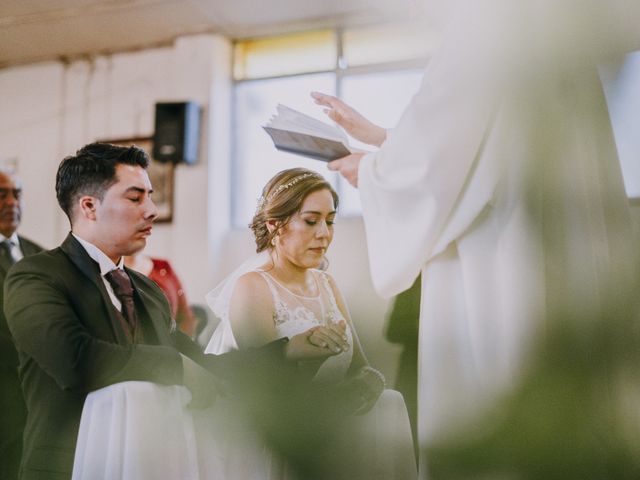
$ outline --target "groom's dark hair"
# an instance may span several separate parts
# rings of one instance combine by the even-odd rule
[[[146,169],[149,163],[149,156],[144,150],[134,145],[129,147],[113,145],[106,143],[91,143],[78,150],[74,156],[69,156],[63,159],[59,166],[56,177],[56,195],[59,204],[73,225],[74,204],[80,196],[89,195],[102,200],[105,193],[117,180],[116,173],[116,165],[121,164],[139,166]]]

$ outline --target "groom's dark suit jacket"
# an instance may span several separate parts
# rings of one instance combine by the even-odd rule
[[[26,416],[26,412],[18,375],[18,356],[7,323],[4,312],[0,309],[0,479],[13,480],[17,477],[22,445],[22,434]],[[25,257],[39,252],[43,250],[40,246],[19,235],[20,249]],[[11,266],[8,258],[0,255],[0,307],[3,302],[2,288],[8,271]]]
[[[157,285],[144,276],[128,269],[135,291],[136,310],[144,335],[144,344],[131,345],[123,332],[99,272],[99,268],[76,239],[70,234],[60,247],[25,259],[13,267],[5,283],[5,313],[20,356],[20,375],[28,411],[21,468],[21,479],[68,479],[71,475],[77,432],[85,397],[90,392],[115,383],[132,380],[141,380],[164,384],[182,384],[182,363],[178,349],[199,361],[199,349],[183,335],[170,332],[171,318],[167,300]],[[207,368],[219,374],[238,362],[253,363],[261,360],[236,353],[216,357],[209,355]],[[282,358],[281,342],[262,350],[259,355]]]

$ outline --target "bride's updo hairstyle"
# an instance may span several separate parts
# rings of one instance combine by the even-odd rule
[[[303,168],[293,168],[279,172],[266,184],[258,201],[256,212],[250,225],[255,237],[256,247],[256,252],[259,253],[272,247],[272,242],[282,228],[290,221],[291,217],[299,211],[306,197],[313,192],[325,189],[329,190],[333,198],[335,208],[337,209],[339,200],[338,195],[326,179],[316,172]],[[267,225],[267,220],[275,220],[277,225],[273,232],[269,232]]]

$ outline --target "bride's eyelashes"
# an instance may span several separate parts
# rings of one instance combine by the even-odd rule
[[[304,219],[305,223],[310,226],[313,226],[317,224],[317,220]],[[331,220],[326,220],[327,227],[328,226],[332,226],[336,223],[335,222],[332,218]]]

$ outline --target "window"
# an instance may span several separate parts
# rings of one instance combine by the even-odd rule
[[[275,150],[269,137],[261,128],[275,111],[278,102],[325,121],[329,121],[318,106],[313,103],[308,93],[315,90],[339,96],[373,121],[387,128],[394,126],[412,96],[418,89],[424,61],[433,45],[432,39],[427,38],[413,25],[371,27],[341,31],[329,31],[325,30],[236,42],[234,64],[234,128],[232,168],[232,218],[234,227],[244,227],[250,222],[263,186],[277,171],[295,166],[302,166],[319,172],[333,184],[341,197],[339,215],[358,215],[361,210],[358,192],[335,173],[328,171],[324,163]],[[353,140],[353,147],[363,147]]]
[[[272,37],[236,42],[234,50],[234,76],[236,80],[261,78],[331,70],[335,68],[337,59],[337,44],[335,39],[336,33],[331,30],[324,30]]]
[[[245,82],[237,84],[235,91],[235,148],[232,172],[235,186],[233,190],[234,226],[245,226],[250,222],[256,207],[256,202],[261,193],[261,189],[268,180],[279,171],[288,168],[299,166],[315,170],[331,180],[326,173],[332,173],[335,188],[335,174],[328,171],[323,163],[295,155],[287,154],[276,150],[269,136],[261,128],[275,111],[275,106],[280,102],[308,114],[317,116],[317,109],[314,103],[308,101],[309,92],[314,89],[334,94],[335,84],[334,74],[320,73],[267,79],[256,82]]]

